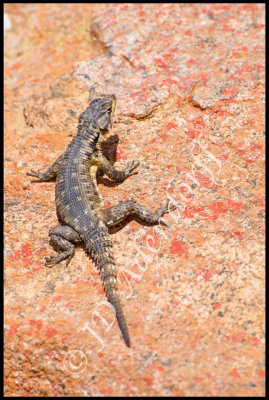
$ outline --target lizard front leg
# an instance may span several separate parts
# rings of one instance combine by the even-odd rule
[[[55,162],[52,166],[51,166],[43,173],[42,173],[39,171],[35,171],[31,170],[31,172],[27,172],[26,175],[38,178],[37,180],[33,180],[30,182],[43,182],[48,181],[53,179],[57,176],[59,169],[61,165],[64,154],[62,154]]]
[[[138,167],[139,163],[140,162],[135,162],[134,160],[128,164],[125,170],[121,171],[116,170],[112,165],[108,159],[100,152],[98,154],[98,167],[111,179],[117,182],[121,182],[125,180],[128,176],[131,176],[138,173],[137,171],[133,171]]]

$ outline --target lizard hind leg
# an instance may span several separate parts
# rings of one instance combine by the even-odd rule
[[[139,204],[132,200],[121,202],[114,206],[105,209],[105,219],[104,221],[108,227],[112,227],[112,226],[116,225],[128,216],[128,215],[133,214],[138,215],[142,220],[152,224],[158,223],[160,218],[166,213],[169,212],[169,199],[164,205],[160,207],[154,212],[150,211],[144,206]]]
[[[47,267],[51,267],[65,259],[67,259],[66,267],[69,264],[75,252],[75,248],[74,243],[78,243],[82,241],[78,233],[72,228],[66,225],[64,226],[58,226],[54,228],[50,229],[49,234],[54,245],[61,250],[60,254],[53,256],[47,257],[45,258],[46,262],[45,264]]]

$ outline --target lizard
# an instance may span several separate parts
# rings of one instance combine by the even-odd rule
[[[49,268],[64,260],[69,264],[75,252],[75,245],[83,242],[88,253],[99,270],[108,301],[114,308],[117,321],[126,345],[130,348],[130,338],[119,295],[116,277],[116,267],[112,250],[112,243],[108,229],[116,225],[130,214],[135,214],[148,223],[153,224],[160,222],[160,218],[169,211],[169,200],[154,212],[139,204],[134,200],[123,201],[116,205],[105,209],[103,199],[98,187],[96,177],[97,170],[99,169],[115,182],[120,182],[137,173],[138,161],[129,162],[124,170],[117,170],[103,153],[101,145],[111,130],[113,124],[116,107],[116,95],[99,95],[89,100],[89,104],[85,111],[78,118],[77,134],[68,145],[66,150],[44,173],[32,170],[26,174],[35,178],[32,182],[45,182],[56,178],[55,199],[57,213],[60,225],[49,229],[49,236],[59,253],[45,258],[45,265]]]

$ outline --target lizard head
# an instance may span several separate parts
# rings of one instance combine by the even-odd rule
[[[113,95],[101,95],[91,100],[88,108],[87,109],[88,112],[86,117],[89,121],[93,125],[98,129],[104,134],[108,133],[112,126],[116,107],[116,96],[112,94]]]

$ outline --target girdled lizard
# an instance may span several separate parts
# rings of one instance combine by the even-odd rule
[[[154,213],[132,200],[122,202],[105,210],[102,198],[97,185],[96,176],[98,167],[112,180],[119,182],[136,173],[134,170],[138,167],[139,162],[131,161],[123,171],[116,170],[102,152],[101,145],[111,129],[116,106],[116,95],[100,95],[90,101],[89,105],[79,117],[77,134],[70,143],[66,150],[46,172],[42,173],[31,170],[27,175],[39,178],[31,182],[43,182],[48,181],[56,177],[56,183],[55,198],[58,216],[61,225],[50,229],[49,234],[52,241],[61,252],[46,259],[46,266],[50,267],[67,258],[67,266],[75,252],[75,243],[84,242],[88,253],[92,258],[99,270],[108,300],[114,307],[116,313],[116,317],[126,345],[130,348],[130,342],[128,330],[120,301],[116,279],[116,268],[112,251],[112,243],[107,229],[117,224],[130,214],[136,214],[144,221],[154,224],[168,211],[169,205],[168,201]]]

